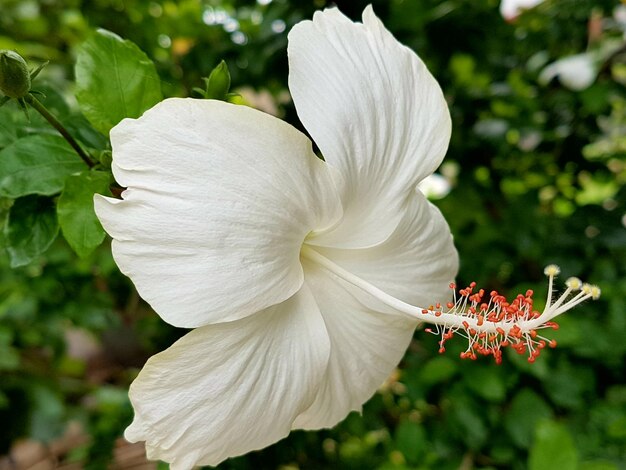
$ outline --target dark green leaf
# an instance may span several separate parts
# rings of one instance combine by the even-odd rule
[[[438,356],[429,361],[420,369],[419,376],[422,383],[428,386],[447,381],[455,375],[458,369],[458,362],[446,356]]]
[[[8,145],[18,139],[17,133],[17,129],[14,120],[13,111],[7,108],[2,108],[0,111],[0,149]]]
[[[469,387],[478,395],[487,400],[497,402],[501,401],[505,398],[506,390],[502,369],[493,367],[475,367],[477,368],[466,369],[465,377],[465,381]]]
[[[614,463],[606,461],[593,461],[589,462],[585,462],[580,464],[577,470],[619,470],[618,466]]]
[[[78,255],[82,257],[87,255],[104,241],[105,233],[94,212],[93,198],[95,193],[104,194],[109,194],[110,177],[108,173],[90,171],[68,177],[65,187],[58,201],[57,213],[62,232],[65,238]]]
[[[57,437],[62,433],[64,425],[64,413],[65,411],[62,396],[57,390],[42,384],[36,384],[29,390],[31,402],[33,409],[31,417],[31,434],[34,438],[45,442]]]
[[[570,434],[564,425],[551,421],[543,421],[537,426],[535,437],[535,442],[530,451],[529,462],[529,470],[577,469],[578,461],[578,454]]]
[[[37,135],[20,139],[0,151],[0,197],[16,198],[31,194],[50,195],[56,194],[62,190],[66,177],[84,169],[85,165],[77,155],[62,137],[53,135]]]
[[[13,204],[13,200],[6,198],[0,198],[0,248],[5,248],[7,244],[5,239],[6,231],[6,227],[8,223],[8,220],[11,207]]]
[[[11,267],[18,267],[28,264],[47,250],[56,237],[59,229],[53,202],[48,198],[37,196],[28,196],[16,200],[10,211],[8,223],[5,228],[5,233],[7,248],[9,254]]]
[[[408,462],[415,464],[419,462],[425,450],[426,443],[427,441],[425,432],[422,426],[416,423],[406,420],[401,422],[396,431],[395,440],[397,449],[402,453]]]
[[[111,128],[125,117],[136,118],[162,99],[159,79],[153,62],[133,43],[105,30],[98,30],[95,34],[81,45],[78,52],[75,70],[77,86],[76,96],[83,113],[96,129],[107,135]]]
[[[538,394],[529,389],[523,389],[515,396],[507,413],[504,418],[504,424],[507,431],[516,445],[523,448],[530,447],[534,431],[538,422],[543,419],[550,419],[552,414],[550,408],[546,403]]]

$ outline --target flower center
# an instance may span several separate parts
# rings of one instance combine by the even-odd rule
[[[347,271],[305,244],[302,248],[301,255],[315,262],[347,282],[361,289],[394,309],[422,322],[432,324],[435,328],[426,328],[424,331],[441,336],[439,353],[445,352],[445,343],[456,334],[468,339],[468,346],[465,352],[461,353],[461,358],[476,359],[478,355],[493,355],[497,364],[502,362],[502,348],[510,347],[520,354],[527,354],[529,362],[533,363],[546,346],[555,347],[557,342],[546,338],[537,332],[543,329],[557,329],[558,325],[551,320],[588,299],[598,299],[601,293],[599,288],[582,282],[577,278],[569,278],[566,282],[567,289],[552,303],[552,298],[554,278],[561,272],[556,265],[549,265],[544,271],[549,280],[546,306],[541,313],[533,308],[533,291],[529,290],[524,295],[520,294],[512,302],[508,302],[505,297],[493,290],[487,298],[483,289],[475,290],[476,284],[472,283],[466,288],[454,293],[453,301],[446,304],[445,309],[439,304],[426,307],[413,306],[388,294],[362,279]],[[456,284],[450,284],[450,288],[455,292]]]

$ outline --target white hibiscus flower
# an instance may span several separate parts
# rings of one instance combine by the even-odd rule
[[[313,20],[298,23],[289,34],[290,89],[300,118],[326,159],[318,160],[307,137],[283,121],[250,108],[211,100],[169,99],[134,120],[126,119],[111,131],[114,176],[126,189],[121,200],[95,196],[95,210],[111,238],[115,261],[160,316],[174,326],[196,328],[165,351],[151,358],[130,388],[135,418],[125,434],[129,441],[145,441],[149,458],[170,462],[173,470],[217,464],[225,459],[270,445],[296,429],[330,428],[369,399],[401,359],[419,321],[434,323],[443,343],[457,329],[470,338],[468,352],[497,354],[503,341],[532,348],[539,340],[529,332],[591,294],[591,287],[566,303],[560,302],[542,318],[528,317],[526,301],[512,315],[484,319],[464,308],[478,299],[466,292],[443,313],[437,301],[445,302],[459,262],[448,226],[439,211],[415,187],[440,165],[450,138],[450,116],[440,88],[420,59],[409,49],[398,43],[368,7],[361,23],[353,23],[335,8],[316,13]],[[505,303],[494,298],[486,314],[498,315]],[[478,337],[490,332],[490,344]]]
[[[533,8],[541,3],[545,0],[502,0],[500,4],[500,13],[506,20],[511,21],[518,17],[523,11]]]
[[[599,61],[593,57],[592,53],[583,53],[564,57],[550,64],[543,69],[538,79],[540,83],[547,84],[557,76],[560,82],[566,87],[574,91],[581,91],[587,88],[593,84],[597,77],[599,68]]]

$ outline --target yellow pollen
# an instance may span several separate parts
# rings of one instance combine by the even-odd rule
[[[567,287],[574,291],[580,290],[583,285],[582,281],[578,278],[574,277],[569,277],[565,283]]]
[[[601,294],[601,290],[598,286],[592,285],[590,289],[590,294],[593,300],[597,300],[600,296]]]
[[[547,266],[544,270],[544,274],[547,276],[556,276],[561,273],[560,272],[560,267],[554,264],[552,264]]]

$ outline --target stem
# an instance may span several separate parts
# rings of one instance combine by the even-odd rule
[[[493,333],[497,332],[496,328],[500,328],[507,333],[516,325],[511,322],[503,322],[495,323],[486,321],[478,326],[478,320],[474,317],[435,311],[430,308],[417,307],[404,302],[388,294],[364,280],[340,267],[307,245],[303,245],[300,253],[303,257],[315,262],[345,281],[366,292],[385,304],[402,313],[414,319],[436,325],[446,326],[453,329],[467,329],[464,323],[478,332]],[[539,324],[544,321],[539,322],[533,321]]]
[[[95,164],[84,150],[80,146],[77,141],[73,138],[67,130],[47,109],[43,104],[30,94],[29,94],[23,99],[36,110],[57,130],[76,152],[89,168],[93,168]]]
[[[537,317],[529,316],[530,311],[516,318],[504,318],[498,321],[485,320],[487,313],[476,312],[476,301],[472,301],[472,312],[468,304],[470,297],[466,293],[446,312],[432,306],[425,308],[411,305],[390,295],[357,276],[339,266],[316,251],[311,247],[304,244],[301,250],[301,256],[318,264],[336,276],[369,294],[388,306],[416,320],[439,326],[443,326],[445,331],[451,332],[464,331],[469,332],[469,338],[474,338],[478,333],[497,334],[507,338],[510,332],[514,329],[513,336],[519,338],[519,332],[526,334],[531,334],[532,330],[549,327],[546,323],[584,301],[591,298],[599,298],[600,290],[596,286],[583,285],[580,292],[568,300],[569,294],[581,287],[572,287],[571,281],[565,291],[552,305],[549,298],[544,311]],[[502,307],[498,305],[493,306],[490,299],[485,312],[494,309],[499,313]],[[550,287],[552,287],[554,274],[550,278]],[[548,296],[552,295],[551,288]]]

